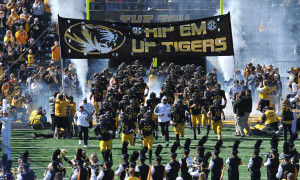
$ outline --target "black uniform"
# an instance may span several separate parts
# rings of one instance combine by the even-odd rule
[[[284,172],[288,171],[286,172],[290,173],[295,174],[296,168],[295,166],[290,163],[285,163],[281,165],[282,169],[283,169],[282,174],[280,179],[284,178],[283,177]]]
[[[211,170],[211,180],[220,180],[221,174],[222,174],[223,164],[224,163],[222,158],[218,157],[214,158],[213,157],[212,161],[214,165],[213,166]]]
[[[25,173],[21,173],[21,175],[23,179],[24,180],[34,180],[35,179],[34,174],[33,172],[23,172]]]
[[[233,157],[229,158],[230,162],[229,161],[228,176],[228,180],[239,180],[239,168],[238,170],[240,163],[241,165],[241,159],[238,157]]]
[[[221,120],[222,109],[226,108],[222,105],[218,106],[216,106],[213,105],[209,107],[209,111],[211,111],[211,119],[215,122],[219,122],[217,121]]]
[[[135,172],[135,176],[140,178],[140,180],[147,180],[148,176],[149,168],[149,166],[145,164],[142,164],[138,166],[139,172]]]
[[[170,90],[167,91],[169,92],[161,92],[160,95],[161,100],[165,95],[167,97],[167,101],[169,104],[173,104],[175,99],[174,96],[173,92]]]
[[[113,125],[115,124],[112,124],[106,121],[106,122],[101,125],[99,124],[95,127],[94,132],[96,136],[97,136],[99,140],[107,141],[112,139],[111,134],[108,132],[113,130]]]
[[[126,173],[125,169],[128,169],[129,167],[129,162],[124,163],[122,164],[123,168],[124,169],[119,176],[119,179],[121,180],[125,180]]]
[[[262,165],[263,159],[259,156],[255,156],[251,158],[253,163],[251,169],[250,167],[251,173],[251,179],[254,180],[260,180],[261,178],[261,173],[260,169]]]
[[[134,132],[134,130],[136,127],[134,123],[131,119],[122,119],[122,123],[121,128],[122,132],[126,135],[128,135]]]
[[[269,158],[271,164],[267,166],[267,174],[268,180],[276,180],[276,175],[279,165],[279,158],[277,157],[271,157],[273,158]]]
[[[176,161],[174,161],[167,163],[171,166],[171,170],[170,168],[169,172],[167,172],[166,176],[166,180],[176,180],[177,176],[178,178],[178,173],[180,168],[180,164],[179,162],[175,160]]]
[[[192,178],[188,172],[187,162],[186,164],[187,157],[182,158],[180,159],[181,165],[181,177],[185,180],[191,180]]]
[[[160,99],[158,98],[154,98],[156,99],[148,99],[146,102],[147,106],[148,107],[146,108],[151,110],[151,113],[153,113],[156,106],[160,103]]]
[[[106,180],[113,180],[114,178],[114,171],[111,169],[104,169],[103,171],[104,175],[103,179]]]
[[[139,127],[138,127],[141,131],[141,133],[144,138],[149,136],[152,135],[153,135],[153,131],[155,127],[155,122],[153,120],[149,119],[150,120],[142,119],[139,124]]]
[[[154,174],[152,175],[152,179],[155,180],[163,180],[165,172],[165,167],[162,165],[158,164],[158,165],[153,166],[155,170]]]
[[[196,99],[190,99],[189,102],[189,104],[192,116],[193,115],[198,115],[202,113],[201,103],[200,100]],[[196,107],[191,108],[191,105],[192,107],[195,103],[196,105]]]
[[[119,111],[125,112],[126,107],[130,105],[128,101],[123,100],[119,102]]]
[[[214,100],[218,100],[218,101],[222,102],[222,99],[226,100],[226,98],[225,91],[223,90],[217,90],[219,91],[215,90],[213,92],[212,90],[212,95]]]

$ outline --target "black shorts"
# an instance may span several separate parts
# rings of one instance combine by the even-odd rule
[[[59,117],[55,116],[55,127],[60,128],[67,128],[68,122],[68,118],[66,117]]]
[[[263,112],[264,107],[268,106],[266,107],[269,107],[270,103],[270,100],[261,99],[260,102],[260,111]]]

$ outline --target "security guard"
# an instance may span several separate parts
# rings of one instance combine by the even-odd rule
[[[149,99],[146,101],[147,107],[150,111],[151,112],[152,120],[154,120],[154,121],[156,125],[155,130],[156,130],[155,137],[156,141],[158,138],[158,116],[155,115],[154,112],[155,107],[160,103],[160,99],[155,96],[157,95],[153,92],[151,92],[150,95],[150,99]]]
[[[127,142],[129,142],[130,146],[134,146],[134,129],[136,129],[136,127],[133,121],[131,120],[133,119],[129,119],[126,113],[122,113],[120,118],[122,122],[121,126],[122,134],[122,143]]]
[[[198,97],[198,95],[195,91],[195,93],[193,93],[192,98],[189,102],[189,106],[191,117],[191,121],[193,125],[194,137],[194,139],[197,139],[196,134],[196,126],[198,130],[198,136],[200,133],[200,127],[201,117],[202,109],[200,101]]]
[[[275,130],[276,132],[278,129],[278,121],[279,121],[274,111],[275,110],[269,109],[269,106],[266,106],[263,108],[264,112],[263,116],[261,117],[262,121],[266,126],[267,127],[269,127]]]
[[[152,155],[153,137],[153,132],[155,128],[155,122],[151,119],[151,115],[150,112],[146,112],[148,113],[145,113],[144,119],[141,120],[139,126],[139,132],[142,136],[143,139],[142,144],[144,148],[148,148],[149,152],[149,162],[150,164],[152,159]]]
[[[183,139],[184,136],[184,132],[186,116],[186,111],[188,110],[187,106],[183,105],[183,104],[181,105],[177,103],[172,107],[172,110],[170,114],[171,118],[171,120],[173,123],[174,128],[174,132],[176,136],[176,140],[180,146],[179,134]]]
[[[106,150],[109,150],[110,152],[110,158],[112,163],[113,161],[112,156],[111,151],[112,153],[112,136],[114,128],[113,124],[106,118],[104,117],[100,117],[100,124],[99,124],[95,127],[94,132],[96,136],[100,142],[100,150],[104,159],[104,154]]]
[[[214,100],[213,104],[214,105],[210,106],[209,111],[207,115],[211,120],[212,128],[214,133],[217,134],[218,134],[218,140],[221,140],[222,136],[221,137],[222,125],[221,115],[222,111],[225,107],[224,105],[220,105],[220,102],[218,100]]]

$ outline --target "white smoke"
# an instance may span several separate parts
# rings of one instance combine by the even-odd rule
[[[88,65],[87,59],[71,59],[71,61],[74,65],[76,70],[79,82],[83,95],[83,97],[86,97],[87,91],[86,86],[86,82],[88,70],[89,70]]]
[[[239,53],[240,49],[245,47],[245,44],[238,28],[240,27],[241,29],[242,25],[241,18],[240,18],[242,14],[242,1],[230,0],[226,1],[224,1],[224,14],[226,14],[230,11],[231,18],[233,42],[235,55],[235,58],[238,59],[240,58]],[[234,60],[233,56],[221,56],[217,58],[222,71],[224,75],[224,79],[227,81],[234,76]],[[218,11],[215,15],[220,15],[220,11],[218,8],[217,12]],[[237,67],[238,65],[238,60],[236,63]]]
[[[84,14],[86,10],[85,9],[85,1],[83,0],[49,0],[50,3],[52,15],[52,21],[57,22],[58,22],[58,15],[62,17],[69,18],[85,19]],[[87,59],[71,59],[71,61],[74,65],[76,69],[81,89],[82,89],[83,97],[85,97],[86,93],[86,82],[88,70],[88,63]]]
[[[69,18],[85,19],[84,14],[86,12],[85,5],[85,1],[83,0],[49,0],[49,1],[51,8],[52,17],[52,21],[57,22],[58,22],[58,15],[62,17]]]

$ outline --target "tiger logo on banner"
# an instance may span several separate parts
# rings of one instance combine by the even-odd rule
[[[114,29],[99,25],[87,24],[78,23],[71,26],[65,31],[65,36],[64,34],[65,41],[69,46],[72,49],[79,52],[84,53],[84,55],[95,54],[105,54],[110,53],[118,49],[125,42],[126,38],[121,32]]]

